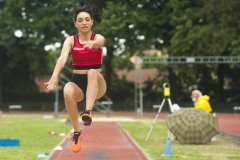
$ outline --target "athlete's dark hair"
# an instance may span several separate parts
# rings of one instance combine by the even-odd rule
[[[86,4],[78,8],[74,11],[73,17],[73,21],[76,22],[77,18],[77,15],[81,12],[85,12],[89,13],[90,17],[95,21],[99,23],[101,22],[101,13],[99,9],[95,6],[90,4]]]

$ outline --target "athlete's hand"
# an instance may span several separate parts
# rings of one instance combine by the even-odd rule
[[[84,46],[84,48],[91,48],[89,49],[93,48],[94,44],[94,41],[88,41]]]
[[[58,83],[58,78],[52,77],[51,78],[49,81],[44,83],[45,84],[47,85],[47,89],[50,91],[56,88]]]

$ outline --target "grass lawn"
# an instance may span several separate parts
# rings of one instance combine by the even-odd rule
[[[18,138],[20,141],[20,146],[16,147],[0,147],[0,160],[38,160],[37,155],[43,153],[50,153],[56,145],[58,145],[62,139],[59,135],[61,133],[66,133],[66,135],[72,127],[68,125],[64,125],[64,122],[61,122],[62,117],[51,119],[44,119],[44,115],[40,115],[36,114],[37,115],[28,114],[30,115],[4,115],[0,120],[0,139],[13,138]],[[57,135],[51,136],[47,133],[51,131],[55,131],[54,132],[58,133]]]
[[[181,144],[177,141],[171,141],[172,150],[174,155],[170,157],[164,157],[160,156],[164,153],[167,135],[167,128],[166,123],[163,119],[159,119],[156,123],[148,141],[145,140],[154,120],[153,118],[140,118],[135,122],[121,122],[122,127],[127,130],[131,135],[137,142],[150,156],[154,160],[240,160],[240,146],[223,140],[218,138],[214,141],[209,144],[203,145],[197,145]]]
[[[59,133],[67,133],[71,130],[71,126],[65,125],[63,120],[67,116],[61,116],[51,119],[44,118],[45,115],[33,114],[19,115],[4,115],[0,120],[0,139],[7,138],[18,138],[20,141],[20,146],[16,147],[0,147],[0,160],[38,160],[37,155],[41,153],[50,153],[62,139],[59,135]],[[148,132],[152,125],[154,118],[139,118],[131,117],[137,121],[133,122],[119,122],[121,126],[131,134],[131,135],[137,142],[150,156],[154,160],[217,160],[240,160],[240,146],[217,138],[215,141],[207,145],[183,145],[173,140],[171,143],[174,156],[170,157],[161,157],[165,146],[167,135],[167,129],[165,121],[161,119],[158,120],[148,141],[145,141]],[[58,134],[50,136],[47,132],[53,131]],[[98,116],[93,117],[97,118]]]

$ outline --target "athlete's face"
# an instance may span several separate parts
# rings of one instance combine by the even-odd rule
[[[87,32],[91,31],[91,30],[93,23],[93,18],[92,20],[89,14],[90,13],[84,12],[80,12],[77,16],[77,18],[75,22],[75,26],[77,27],[79,32]]]

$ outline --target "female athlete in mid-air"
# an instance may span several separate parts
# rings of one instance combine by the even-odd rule
[[[72,58],[73,74],[71,81],[67,83],[64,87],[64,97],[66,109],[70,120],[74,130],[74,134],[72,138],[74,142],[72,146],[72,152],[79,152],[81,149],[81,140],[83,136],[78,119],[79,115],[78,113],[77,102],[81,101],[86,100],[86,106],[85,111],[81,114],[82,118],[83,124],[87,126],[91,125],[92,120],[91,113],[95,100],[101,98],[105,94],[106,90],[106,84],[104,78],[101,73],[101,66],[103,61],[102,56],[102,49],[104,45],[105,39],[102,35],[94,33],[92,29],[94,22],[101,22],[101,18],[99,10],[95,7],[91,5],[87,4],[75,10],[73,16],[74,24],[77,29],[78,33],[67,38],[66,39],[63,45],[60,57],[58,59],[52,75],[49,81],[45,83],[50,91],[57,86],[58,82],[58,76],[61,71],[65,65],[70,54]]]

